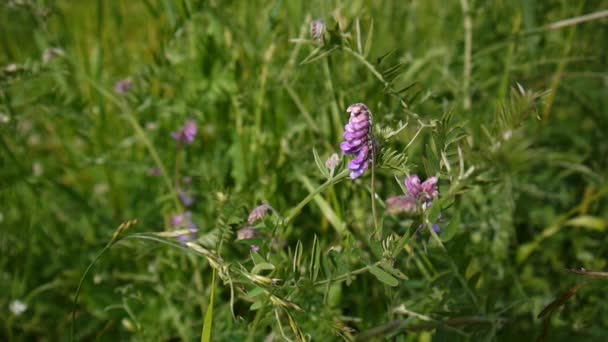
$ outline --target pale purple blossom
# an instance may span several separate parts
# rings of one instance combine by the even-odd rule
[[[188,211],[184,212],[186,213],[175,215],[173,216],[171,222],[172,226],[176,229],[188,229],[189,233],[181,236],[177,239],[184,243],[196,239],[196,235],[198,231],[196,224],[192,220],[192,213]]]
[[[265,203],[264,203],[259,206],[253,209],[251,212],[248,217],[248,222],[251,226],[252,225],[264,218],[272,208],[269,204]]]
[[[333,153],[326,161],[325,165],[332,175],[337,167],[340,163],[340,161],[341,161],[339,156],[337,153]]]
[[[248,240],[258,238],[260,235],[258,231],[253,227],[249,226],[247,226],[240,228],[237,232],[237,236],[236,240]]]
[[[251,251],[257,253],[259,252],[260,248],[258,245],[251,245],[250,248]]]
[[[427,179],[422,183],[417,175],[413,175],[407,178],[406,178],[404,182],[407,189],[409,195],[417,200],[422,200],[423,203],[427,203],[438,197],[439,193],[437,183],[437,177],[431,177]]]
[[[182,190],[182,191],[179,192],[179,197],[184,206],[188,207],[192,206],[194,202],[194,198],[188,194],[188,192]]]
[[[324,21],[322,20],[315,20],[311,22],[310,30],[312,38],[316,41],[320,43],[324,43],[324,37],[326,29],[326,25]]]
[[[179,142],[183,144],[192,144],[194,141],[197,134],[197,123],[193,120],[188,120],[182,128],[178,131],[172,133],[172,137]]]
[[[126,94],[132,89],[133,83],[131,79],[124,79],[124,80],[117,81],[115,85],[114,90],[116,94],[122,95]]]
[[[387,212],[392,215],[404,213],[405,214],[412,214],[416,212],[417,208],[417,204],[415,199],[410,196],[404,195],[399,196],[395,196],[387,199],[386,202]]]
[[[344,137],[345,141],[340,144],[340,148],[344,154],[355,155],[355,159],[351,160],[348,166],[351,171],[350,178],[355,179],[359,177],[368,169],[369,165],[372,161],[372,151],[373,147],[372,140],[372,131],[371,115],[366,104],[358,103],[349,106],[347,110],[350,114],[349,122],[345,127]]]

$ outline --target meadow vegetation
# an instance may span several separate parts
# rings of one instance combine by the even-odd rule
[[[608,68],[608,1],[477,1],[473,0],[301,1],[134,0],[130,1],[4,0],[0,6],[0,341],[120,340],[155,341],[280,341],[284,340],[505,341],[519,340],[602,341],[608,337]]]

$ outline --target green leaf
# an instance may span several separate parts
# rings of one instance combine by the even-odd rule
[[[380,265],[381,268],[397,278],[404,280],[407,280],[408,278],[406,275],[399,270],[395,268],[391,265],[386,262],[382,261]]]
[[[259,300],[255,302],[250,306],[250,310],[253,311],[257,310],[262,307],[263,301],[261,300]]]
[[[429,211],[428,218],[430,222],[435,223],[437,222],[440,213],[443,200],[444,199],[439,199],[441,200],[435,200],[432,205]]]
[[[441,232],[440,237],[443,242],[446,242],[450,240],[455,236],[458,231],[460,227],[460,215],[456,214],[450,221],[448,225],[446,227],[442,227],[442,231]]]
[[[211,340],[212,325],[213,319],[213,307],[214,303],[215,285],[216,271],[214,268],[212,275],[211,287],[211,291],[209,303],[207,311],[205,315],[203,328],[201,338],[201,342],[210,342]]]
[[[370,272],[371,273],[380,281],[386,284],[387,285],[394,287],[398,285],[399,283],[398,279],[397,279],[385,271],[378,267],[374,265],[370,265],[368,268]]]
[[[316,149],[313,148],[313,153],[316,165],[321,174],[326,178],[330,178],[328,177],[330,176],[328,170],[322,161],[317,152]]]
[[[566,225],[576,227],[585,228],[598,231],[602,231],[606,230],[607,224],[602,218],[588,215],[583,215],[571,219],[566,222]]]
[[[251,269],[251,273],[256,275],[262,271],[271,271],[275,269],[275,267],[274,265],[270,263],[264,262],[265,263],[260,263],[254,266],[252,270]]]

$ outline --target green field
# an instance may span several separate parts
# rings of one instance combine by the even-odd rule
[[[520,341],[606,341],[608,333],[608,0],[388,0],[384,1],[52,0],[1,0],[0,5],[0,341]],[[369,110],[349,107],[363,102]]]

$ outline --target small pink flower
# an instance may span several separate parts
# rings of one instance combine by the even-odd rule
[[[264,218],[267,215],[268,211],[272,209],[269,204],[265,203],[263,203],[263,204],[257,207],[252,210],[248,217],[248,222],[251,226],[252,225]]]
[[[193,120],[188,120],[182,128],[178,131],[172,133],[172,137],[179,142],[183,144],[192,144],[197,134],[197,123]]]
[[[424,202],[429,202],[438,197],[439,193],[437,183],[438,181],[437,177],[433,177],[429,178],[422,183],[417,175],[413,175],[407,178],[406,178],[404,182],[407,189],[409,195],[416,200],[420,199]]]
[[[387,212],[393,215],[403,213],[407,214],[411,214],[415,212],[417,208],[417,204],[415,199],[409,196],[403,195],[399,196],[396,196],[386,199]]]
[[[248,226],[247,226],[240,228],[237,233],[237,237],[236,240],[245,240],[254,239],[260,236],[256,229],[252,227]]]

